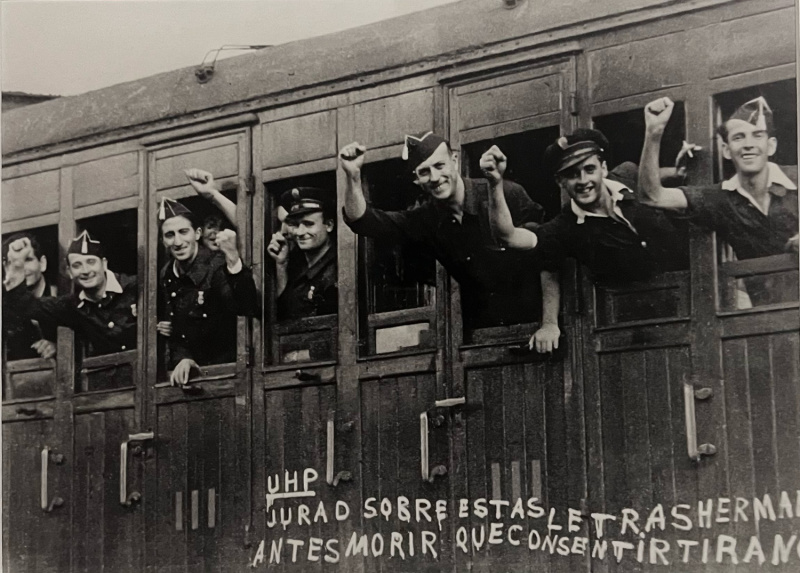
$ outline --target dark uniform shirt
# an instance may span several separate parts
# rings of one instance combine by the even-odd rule
[[[74,330],[83,346],[86,356],[94,356],[108,354],[136,348],[136,335],[138,286],[136,277],[116,274],[107,271],[106,292],[101,300],[94,302],[83,296],[83,290],[75,294],[51,298],[36,298],[26,289],[24,283],[7,292],[3,298],[3,308],[4,320],[29,320],[52,321],[58,325],[68,327]]]
[[[699,187],[682,187],[688,206],[679,216],[697,225],[717,232],[721,239],[730,244],[739,260],[773,255],[786,252],[786,244],[788,240],[798,234],[798,212],[797,167],[780,167],[770,163],[770,205],[766,215],[749,198],[737,190],[738,177],[713,186]]]
[[[184,358],[194,359],[199,365],[215,364],[235,361],[236,341],[236,315],[255,316],[258,312],[258,299],[251,271],[243,266],[241,271],[235,274],[228,272],[224,254],[220,251],[214,252],[198,244],[198,252],[187,271],[178,277],[174,269],[174,261],[170,260],[161,270],[159,294],[162,299],[160,320],[171,321],[173,330],[168,340],[170,369]]]
[[[35,342],[44,339],[52,342],[56,342],[56,324],[50,320],[11,320],[11,317],[4,314],[3,326],[6,360],[15,360],[35,358],[39,357],[38,352],[31,347]],[[52,298],[50,285],[45,282],[44,288],[41,298]]]
[[[387,212],[368,206],[364,215],[356,221],[349,221],[345,214],[345,221],[356,233],[386,241],[411,243],[432,253],[460,285],[464,325],[467,329],[538,321],[541,317],[541,293],[539,271],[535,256],[528,252],[502,248],[492,236],[489,220],[488,204],[490,188],[487,180],[465,179],[465,196],[462,219],[460,223],[447,207],[431,199],[409,211]],[[533,202],[521,186],[509,181],[504,181],[504,192],[515,226],[541,222],[544,212],[541,206]]]
[[[287,266],[287,283],[277,302],[278,317],[280,320],[336,314],[338,305],[337,268],[337,258],[336,247],[333,243],[318,261],[309,267],[303,252],[298,249],[290,250]]]
[[[566,257],[575,258],[590,270],[596,281],[612,283],[646,280],[654,272],[687,267],[688,245],[675,237],[685,237],[685,233],[679,233],[665,212],[641,204],[632,173],[636,166],[628,162],[615,169],[604,182],[612,196],[617,217],[593,215],[584,211],[571,200],[554,219],[534,230],[539,240],[536,249],[544,261],[546,268],[557,269]]]

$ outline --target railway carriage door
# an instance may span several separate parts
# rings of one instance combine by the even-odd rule
[[[584,490],[582,407],[578,353],[580,334],[570,302],[575,296],[564,296],[562,330],[568,358],[542,361],[512,355],[509,347],[526,342],[540,324],[538,271],[518,279],[531,286],[518,300],[506,300],[506,304],[517,304],[523,296],[538,297],[536,309],[527,316],[522,310],[508,318],[468,331],[457,318],[450,337],[452,382],[451,397],[466,397],[466,404],[447,417],[455,449],[452,465],[458,469],[451,477],[455,499],[466,498],[488,505],[488,513],[469,507],[469,517],[457,520],[455,559],[478,571],[493,571],[498,567],[523,569],[535,564],[556,571],[576,571],[587,566],[580,556],[563,557],[542,549],[541,542],[548,534],[547,520],[529,516],[527,502],[564,516],[568,508],[580,508]],[[560,194],[550,175],[541,167],[543,150],[563,133],[570,132],[574,123],[575,60],[569,56],[549,63],[531,65],[466,79],[457,79],[449,86],[450,140],[460,152],[464,175],[480,179],[479,156],[496,143],[509,159],[506,178],[521,184],[533,200],[544,207],[546,220],[560,211]],[[569,275],[562,277],[562,290],[569,293],[573,282]],[[454,318],[462,315],[455,295],[450,306]],[[511,512],[518,499],[525,504],[524,514]],[[498,526],[502,541],[497,543]],[[537,549],[529,549],[529,540]]]
[[[149,300],[146,311],[149,322],[147,376],[148,398],[146,431],[152,432],[152,458],[147,458],[147,476],[144,488],[147,516],[147,566],[161,570],[193,570],[205,567],[225,571],[239,570],[245,559],[242,538],[249,510],[250,465],[249,460],[249,390],[247,333],[248,319],[240,317],[236,320],[236,333],[217,331],[219,349],[230,349],[209,362],[208,356],[194,357],[201,365],[185,387],[171,386],[168,375],[175,362],[169,354],[169,343],[155,328],[157,320],[170,321],[166,308],[160,308],[156,297],[159,287],[159,272],[169,260],[162,245],[156,213],[163,197],[178,200],[203,222],[215,215],[222,220],[221,226],[236,229],[242,262],[249,265],[250,176],[251,170],[250,129],[243,127],[212,135],[201,135],[177,142],[163,144],[147,141],[149,172],[146,212],[148,221]],[[212,173],[224,195],[236,204],[235,221],[229,221],[209,202],[197,196],[187,181],[184,169],[198,168]],[[197,308],[200,313],[205,299],[201,290],[198,294]]]

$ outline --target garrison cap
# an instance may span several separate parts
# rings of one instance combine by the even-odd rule
[[[159,208],[158,219],[161,224],[168,219],[179,216],[187,217],[191,215],[191,211],[178,201],[164,197]]]
[[[334,198],[331,192],[324,189],[312,187],[297,187],[283,193],[279,199],[278,203],[279,207],[283,207],[287,212],[287,219],[299,217],[308,213],[321,212],[327,217],[331,217],[335,209],[332,200]]]
[[[104,256],[100,241],[94,240],[90,237],[89,232],[85,230],[76,237],[72,239],[67,251],[67,255],[71,254],[92,255],[102,258]]]
[[[545,162],[554,175],[593,156],[597,155],[603,158],[609,153],[609,143],[606,137],[598,130],[582,128],[570,135],[561,137],[554,143],[548,146],[545,152]]]
[[[410,135],[406,135],[402,158],[408,162],[408,166],[412,172],[436,151],[442,143],[448,143],[444,138],[430,131],[423,134],[414,136]]]
[[[738,108],[734,112],[726,121],[735,120],[742,120],[770,133],[773,131],[773,115],[771,109],[762,95],[743,104]]]

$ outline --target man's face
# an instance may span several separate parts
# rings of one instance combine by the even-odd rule
[[[307,252],[312,252],[319,249],[328,244],[330,238],[330,234],[333,230],[333,222],[324,220],[323,212],[314,212],[295,218],[287,218],[285,222],[289,229],[291,235],[301,250]]]
[[[587,209],[598,203],[600,199],[603,186],[603,180],[608,174],[605,161],[601,162],[597,155],[593,155],[585,160],[562,171],[557,174],[557,181],[559,185],[580,207]]]
[[[737,173],[748,174],[756,174],[766,169],[769,158],[775,153],[777,146],[777,139],[769,136],[767,131],[742,120],[734,119],[728,121],[726,125],[728,133],[727,141],[722,143],[723,156],[732,161]]]
[[[219,248],[215,242],[217,234],[221,229],[215,225],[205,225],[202,230],[202,243],[209,249],[213,251],[219,250]]]
[[[415,183],[436,200],[446,200],[452,197],[455,191],[458,179],[458,163],[457,154],[449,152],[446,144],[442,143],[428,158],[415,169]]]
[[[280,224],[280,233],[288,240],[293,239],[293,235],[291,230],[286,220],[288,213],[284,207],[280,206],[277,210],[276,214],[278,220]]]
[[[191,222],[186,218],[182,216],[176,216],[166,220],[163,224],[161,231],[163,245],[174,259],[178,261],[185,261],[193,259],[198,249],[198,242],[202,235],[202,228],[193,229]]]
[[[43,274],[47,267],[47,258],[43,255],[38,259],[31,248],[27,254],[26,254],[24,263],[25,281],[27,286],[32,287],[38,284],[43,278]]]
[[[86,255],[72,253],[68,255],[68,270],[71,278],[81,289],[88,290],[100,288],[105,284],[107,263],[105,258],[101,258],[94,255]]]

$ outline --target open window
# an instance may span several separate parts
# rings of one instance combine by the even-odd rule
[[[650,237],[648,241],[656,264],[656,275],[644,282],[621,285],[595,284],[597,305],[597,326],[601,327],[646,320],[689,316],[689,225],[668,217],[666,213],[653,210],[650,222],[653,228],[644,230]],[[600,130],[610,142],[610,149],[606,151],[606,160],[610,178],[631,187],[638,185],[638,170],[645,133],[644,108],[638,108],[593,117],[594,128]],[[676,101],[672,116],[663,136],[660,157],[662,181],[666,186],[675,187],[687,184],[685,176],[687,157],[677,166],[676,161],[686,135],[686,111],[683,101]]]
[[[797,193],[780,185],[771,187],[768,197],[770,203],[757,206],[752,200],[745,203],[743,218],[752,222],[752,229],[737,232],[736,245],[718,240],[719,281],[719,305],[721,311],[733,311],[768,305],[795,304],[798,300],[798,268],[796,243],[793,251],[788,240],[797,236]],[[776,147],[769,161],[792,182],[797,178],[797,91],[794,78],[780,81],[748,87],[714,95],[715,127],[719,126],[742,104],[760,96],[764,97],[773,113],[774,131],[768,135],[775,138]],[[715,151],[715,181],[724,181],[736,176],[735,162],[724,157],[722,136],[718,135]]]
[[[75,339],[75,362],[76,366],[75,393],[128,388],[135,386],[135,372],[138,356],[136,345],[137,337],[137,323],[139,310],[137,306],[138,290],[137,286],[138,267],[137,262],[138,214],[136,210],[130,209],[81,219],[76,222],[77,233],[87,231],[94,240],[100,241],[106,261],[106,289],[112,288],[121,290],[115,296],[115,303],[109,310],[111,318],[108,323],[110,345],[96,346],[76,332]],[[98,305],[104,305],[106,301],[98,301]],[[96,304],[85,300],[83,304]]]
[[[359,236],[359,271],[358,275],[359,311],[359,354],[363,356],[431,348],[435,348],[435,327],[436,263],[430,252],[414,244],[397,244]],[[411,181],[411,175],[406,173],[405,162],[399,159],[390,159],[364,165],[362,179],[366,199],[373,207],[387,211],[400,211],[412,209],[426,199]]]
[[[38,321],[14,321],[4,316],[3,333],[3,401],[10,401],[54,396],[55,364],[53,359],[42,358],[42,354],[48,354],[56,349],[56,325]],[[57,225],[3,234],[2,241],[4,258],[9,243],[18,238],[28,237],[34,249],[34,259],[26,262],[26,286],[38,297],[51,297],[57,295],[59,251]]]
[[[273,296],[264,299],[265,329],[272,329],[265,333],[269,351],[266,355],[272,364],[284,364],[335,360],[337,355],[338,297],[338,278],[336,228],[338,217],[336,202],[336,173],[327,171],[268,182],[264,234],[264,260],[265,278],[269,277],[273,284]],[[281,198],[288,192],[293,201],[299,201],[305,197],[305,188],[314,188],[326,193],[327,205],[325,210],[286,216],[286,211],[279,208]],[[275,242],[277,250],[270,249],[273,236],[278,237]],[[277,260],[270,254],[271,250],[276,254]]]

